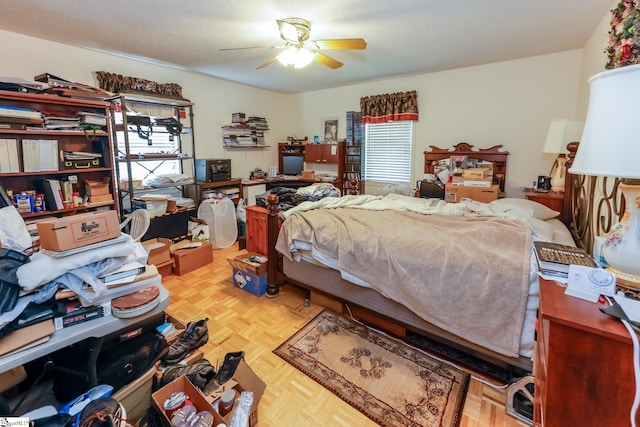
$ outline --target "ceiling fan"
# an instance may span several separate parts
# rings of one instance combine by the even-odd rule
[[[342,67],[343,63],[332,58],[319,51],[324,49],[347,50],[364,50],[367,44],[364,39],[358,38],[313,40],[309,39],[311,25],[309,21],[301,18],[290,17],[276,20],[280,32],[280,36],[285,43],[279,46],[269,46],[219,49],[224,51],[265,48],[286,49],[281,53],[257,67],[257,69],[263,68],[278,60],[284,65],[292,65],[296,68],[302,68],[314,60],[330,68],[335,69]]]

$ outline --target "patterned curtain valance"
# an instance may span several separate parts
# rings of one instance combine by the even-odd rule
[[[138,91],[151,95],[182,98],[182,87],[175,83],[165,83],[161,84],[154,81],[135,77],[125,76],[119,74],[101,71],[95,71],[96,77],[99,83],[99,87],[104,90],[115,93],[122,93]]]
[[[409,120],[418,121],[417,91],[412,91],[362,97],[360,101],[360,107],[362,115],[362,123],[380,123],[392,121]]]

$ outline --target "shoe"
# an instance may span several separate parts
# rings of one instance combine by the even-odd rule
[[[208,340],[208,331],[207,324],[208,318],[206,318],[196,322],[189,322],[185,331],[180,338],[169,347],[167,354],[164,358],[163,361],[168,364],[175,364],[184,358],[190,352],[204,345]]]
[[[217,384],[222,385],[232,378],[236,371],[237,367],[240,362],[244,357],[244,351],[239,351],[235,352],[231,352],[226,354],[223,362],[214,378],[214,379]]]
[[[79,415],[76,425],[83,427],[126,427],[127,423],[126,415],[126,411],[123,405],[119,402],[111,397],[104,397],[92,401],[85,407]]]
[[[165,370],[162,376],[159,387],[166,385],[180,376],[185,375],[193,385],[202,390],[209,381],[213,379],[216,373],[215,369],[208,360],[204,359],[193,363],[195,364],[187,366],[175,365],[170,367]]]

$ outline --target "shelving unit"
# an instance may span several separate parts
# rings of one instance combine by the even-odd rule
[[[347,125],[343,185],[343,194],[360,194],[364,191],[363,172],[363,155],[362,151],[365,137],[364,127],[361,121],[361,112],[349,111],[346,115]],[[358,183],[354,189],[350,182],[354,178]]]
[[[268,148],[265,142],[264,133],[269,131],[266,119],[252,116],[245,121],[240,121],[229,124],[222,127],[222,135],[224,149]]]
[[[86,195],[84,180],[97,181],[109,180],[109,190],[112,200],[98,203],[83,204],[75,207],[67,200],[63,209],[54,208],[45,200],[45,210],[36,212],[24,212],[20,214],[25,218],[30,218],[51,215],[66,215],[100,209],[119,209],[114,182],[115,176],[111,156],[112,150],[111,127],[109,103],[101,100],[84,99],[7,91],[0,91],[0,106],[33,110],[49,116],[76,116],[82,112],[103,115],[107,118],[106,130],[84,131],[80,129],[50,130],[35,124],[21,128],[8,128],[0,127],[0,140],[11,141],[13,162],[12,172],[0,172],[0,183],[4,189],[18,195],[22,192],[35,192],[42,180],[52,180],[69,183],[72,192],[78,192],[82,199]],[[26,165],[30,156],[21,148],[25,140],[35,141],[35,147],[51,146],[51,150],[36,164]],[[94,162],[85,163],[65,162],[63,153],[72,151],[95,153],[101,156]],[[8,155],[6,151],[0,154],[5,162]]]
[[[119,197],[121,209],[123,214],[132,208],[135,196],[143,193],[156,192],[166,190],[183,194],[185,188],[194,183],[193,176],[195,172],[195,141],[193,125],[193,103],[185,99],[171,99],[122,94],[111,99],[113,137],[115,152],[115,171],[119,188]],[[192,179],[159,181],[160,175],[183,175],[189,175]]]

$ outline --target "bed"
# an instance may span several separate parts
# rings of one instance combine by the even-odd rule
[[[578,228],[564,225],[545,207],[523,199],[501,199],[490,203],[468,202],[449,204],[441,200],[412,198],[398,195],[381,196],[351,195],[302,205],[281,214],[269,200],[269,259],[281,256],[281,263],[269,263],[268,292],[277,294],[278,283],[283,280],[333,297],[347,304],[366,309],[380,317],[459,349],[496,365],[531,372],[534,340],[534,326],[538,304],[537,264],[532,253],[532,241],[541,239],[572,245]],[[500,146],[478,151],[466,143],[459,143],[451,151],[434,147],[425,153],[425,173],[432,173],[439,160],[453,156],[467,156],[492,162],[494,166],[493,182],[504,190],[508,153],[500,151]],[[566,198],[575,212],[583,198],[571,194]],[[278,231],[279,215],[285,220]],[[571,189],[574,181],[568,180],[567,189]]]

